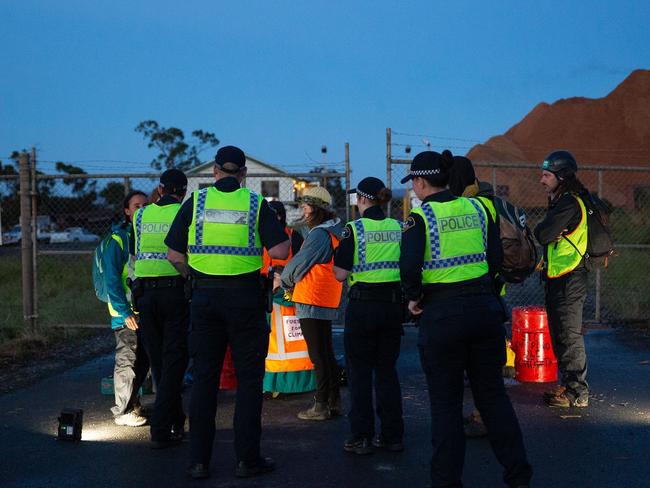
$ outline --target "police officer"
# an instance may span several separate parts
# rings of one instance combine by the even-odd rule
[[[343,281],[347,278],[349,289],[345,320],[344,344],[351,402],[349,417],[352,436],[344,442],[344,450],[360,455],[373,453],[373,446],[395,452],[403,451],[403,427],[401,390],[395,365],[399,355],[402,330],[402,315],[399,263],[401,235],[401,227],[398,221],[386,217],[381,206],[390,201],[393,195],[379,178],[368,177],[361,180],[356,188],[350,191],[355,194],[361,218],[347,224],[340,244],[336,251],[333,270],[337,279]],[[375,437],[375,421],[373,405],[373,372],[378,415],[382,431]]]
[[[505,358],[504,310],[496,295],[490,275],[502,259],[499,233],[480,203],[474,200],[456,197],[446,188],[453,159],[451,152],[424,151],[414,158],[409,173],[401,182],[412,180],[413,190],[422,203],[421,207],[413,210],[405,223],[400,260],[401,279],[410,312],[419,318],[419,352],[430,395],[433,455],[431,465],[432,486],[461,486],[465,446],[462,412],[465,370],[469,378],[475,402],[487,427],[493,449],[499,461],[505,467],[504,480],[509,486],[521,487],[528,486],[532,471],[527,459],[519,424],[504,387],[501,374]]]
[[[543,275],[545,282],[545,298],[550,333],[561,376],[560,385],[544,395],[545,402],[552,407],[587,407],[589,394],[586,378],[587,370],[587,361],[582,332],[582,313],[587,291],[587,271],[583,258],[587,249],[588,229],[584,199],[588,192],[576,176],[577,164],[572,154],[566,151],[554,151],[547,156],[542,165],[541,183],[548,194],[549,206],[546,217],[534,230],[535,237],[545,248]]]
[[[184,173],[176,169],[170,169],[162,173],[157,191],[160,197],[155,203],[137,211],[133,220],[133,237],[130,251],[135,257],[135,282],[133,288],[134,301],[140,316],[140,328],[143,335],[145,347],[150,358],[151,368],[156,387],[156,398],[151,423],[151,447],[155,449],[164,448],[179,444],[182,440],[185,420],[182,403],[182,380],[188,362],[187,345],[187,333],[189,317],[189,307],[184,291],[185,280],[167,259],[167,248],[164,241],[170,226],[180,208],[187,186],[187,179]]]
[[[189,348],[194,367],[194,378],[190,406],[190,467],[187,473],[194,478],[208,478],[215,430],[215,418],[220,374],[227,345],[231,347],[238,385],[234,418],[235,450],[238,463],[235,474],[239,477],[250,477],[274,470],[273,460],[260,456],[262,387],[269,336],[269,332],[259,271],[262,265],[262,248],[266,247],[271,258],[285,259],[288,255],[289,240],[275,214],[261,196],[239,185],[246,175],[246,158],[242,150],[233,146],[225,146],[216,153],[214,169],[215,185],[193,192],[191,198],[183,204],[173,223],[165,242],[169,248],[168,258],[181,275],[192,275],[191,326]]]

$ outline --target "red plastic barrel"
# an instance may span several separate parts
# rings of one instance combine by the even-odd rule
[[[230,346],[228,346],[226,352],[221,373],[219,389],[224,390],[235,390],[237,387],[237,382],[235,372],[234,364],[232,358]]]
[[[541,306],[529,306],[527,307],[517,307],[512,309],[512,347],[515,353],[515,378],[522,382],[552,382],[558,379],[557,361],[552,346],[545,308]]]

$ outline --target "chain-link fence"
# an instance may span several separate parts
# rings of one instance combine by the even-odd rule
[[[650,276],[650,167],[626,167],[619,165],[600,166],[580,164],[578,176],[585,186],[611,206],[610,222],[616,255],[610,259],[609,268],[590,273],[590,283],[585,309],[585,320],[615,324],[622,323],[647,322],[650,315],[650,296],[647,292]],[[541,174],[538,163],[492,163],[474,162],[478,180],[491,184],[497,195],[524,209],[527,213],[529,226],[533,229],[545,216],[547,209],[547,196],[539,182]],[[403,151],[403,158],[392,158],[392,145],[389,139],[387,146],[387,178],[392,188],[394,196],[390,206],[390,215],[401,220],[407,215],[412,207],[420,205],[417,197],[400,181],[408,172],[410,163],[409,154]],[[506,300],[509,306],[543,304],[544,294],[539,274],[535,273],[522,284],[508,284]]]
[[[100,240],[109,233],[112,225],[123,220],[122,200],[130,190],[141,190],[154,202],[157,198],[158,174],[135,174],[27,175],[23,189],[17,175],[0,179],[2,228],[4,241],[0,249],[0,271],[4,277],[0,286],[2,307],[0,327],[21,327],[25,320],[33,326],[94,326],[103,327],[109,322],[106,306],[95,297],[91,274],[93,252]],[[313,186],[325,186],[332,195],[334,208],[343,220],[347,217],[346,195],[349,188],[349,173],[321,171],[301,173],[269,172],[249,173],[242,184],[270,200],[280,200],[286,205],[288,224],[304,232],[298,221],[301,216],[297,201],[302,192]],[[188,175],[188,193],[212,185],[214,181],[211,168]],[[28,251],[32,260],[28,267],[25,258],[23,233],[20,224],[23,213],[28,213],[28,230],[34,229],[34,243]],[[24,202],[21,213],[21,198],[23,191],[31,197]],[[33,305],[25,304],[25,282],[30,293],[26,300]]]

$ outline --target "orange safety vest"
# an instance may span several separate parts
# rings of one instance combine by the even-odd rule
[[[267,276],[269,267],[285,266],[292,257],[292,248],[291,244],[292,240],[293,228],[285,227],[284,231],[289,237],[290,244],[288,257],[285,259],[271,259],[266,248],[264,248],[263,253],[263,263],[260,272],[263,276]]]
[[[303,304],[312,305],[329,308],[338,308],[340,302],[343,284],[335,278],[333,271],[334,256],[333,255],[328,263],[314,265],[295,286],[292,297],[292,301]],[[337,248],[340,240],[330,233],[331,243],[333,249]]]
[[[271,317],[271,332],[269,338],[269,347],[265,365],[265,370],[272,373],[281,372],[290,372],[308,370],[315,368],[309,358],[307,346],[302,334],[299,321],[295,314],[295,307],[282,305],[274,302]]]

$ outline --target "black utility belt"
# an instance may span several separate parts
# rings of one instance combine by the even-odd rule
[[[484,283],[476,284],[464,285],[424,289],[424,297],[425,301],[432,300],[436,300],[459,297],[471,296],[489,294],[495,294],[495,290],[490,284]]]
[[[216,277],[218,278],[192,278],[192,288],[195,289],[261,289],[261,284],[259,280],[248,280],[226,279]]]
[[[143,289],[149,289],[172,288],[181,288],[185,285],[185,280],[179,276],[173,277],[149,277],[137,278],[136,282],[137,281],[141,281]]]
[[[353,287],[348,291],[348,296],[351,300],[366,301],[377,301],[393,303],[402,303],[402,295],[401,291],[392,289],[358,289]]]

